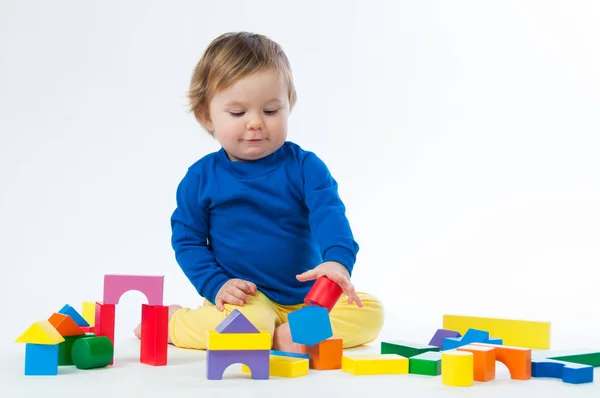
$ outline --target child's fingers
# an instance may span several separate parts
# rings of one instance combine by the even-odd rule
[[[232,286],[226,291],[234,297],[240,300],[244,303],[246,303],[249,299],[250,298],[248,294],[247,294],[242,290],[236,286]]]
[[[217,310],[222,311],[224,309],[223,304],[224,304],[222,299],[221,298],[217,298],[215,303]]]
[[[225,292],[223,295],[223,301],[230,304],[235,305],[242,306],[246,303],[243,300],[229,292]]]
[[[315,279],[319,276],[319,272],[314,269],[313,269],[296,276],[296,278],[300,281],[306,281]]]
[[[355,295],[355,291],[354,287],[347,277],[341,274],[336,272],[326,276],[331,279],[331,280],[339,285],[346,294],[350,297]]]
[[[239,279],[235,279],[237,280],[234,280],[233,285],[245,293],[254,295],[256,291],[256,286],[254,283],[247,281]]]

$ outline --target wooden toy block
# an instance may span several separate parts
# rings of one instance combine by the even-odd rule
[[[465,351],[451,350],[442,352],[441,370],[442,380],[442,384],[449,386],[462,387],[472,386],[474,378],[474,368],[473,353]]]
[[[95,302],[83,302],[82,305],[82,316],[87,323],[88,323],[90,327],[93,327],[95,323],[95,308],[96,310]]]
[[[574,363],[596,367],[600,367],[600,350],[580,349],[573,350],[557,351],[545,353],[542,359],[551,359],[559,361],[566,362]]]
[[[269,380],[270,360],[269,350],[212,350],[208,349],[206,352],[206,374],[208,380],[222,380],[224,371],[232,364],[241,363],[247,366],[251,369],[251,378],[257,380]],[[228,334],[231,336],[237,334]]]
[[[216,327],[215,331],[222,334],[229,333],[234,333],[238,334],[245,333],[259,333],[258,329],[237,309],[235,309]]]
[[[506,365],[511,375],[511,379],[522,380],[529,380],[531,377],[531,349],[528,348],[498,345],[483,343],[473,343],[473,345],[479,346],[490,347],[494,348],[496,359]]]
[[[88,333],[94,333],[94,326],[82,326],[80,327],[83,332],[87,334]]]
[[[152,366],[165,366],[167,362],[168,330],[168,312],[169,308],[166,306],[151,306],[146,304],[142,304],[141,340],[140,351],[140,362]]]
[[[27,376],[54,376],[58,374],[58,352],[59,346],[56,344],[42,344],[26,343],[25,354],[25,361],[24,374]]]
[[[287,352],[275,350],[271,350],[270,353],[271,356],[283,356],[297,358],[301,358],[310,359],[310,355],[308,354],[303,353]]]
[[[409,364],[409,359],[396,354],[377,354],[373,355],[365,354],[359,354],[355,355],[342,356],[342,371],[355,375],[374,375],[397,374],[408,374]]]
[[[70,336],[64,336],[65,340],[57,346],[59,347],[58,354],[58,366],[67,366],[74,365],[72,358],[72,347],[76,340],[81,339],[79,338],[90,337],[86,334],[82,335]]]
[[[343,341],[341,338],[331,338],[310,346],[302,345],[302,352],[309,354],[310,361],[309,364],[311,369],[320,370],[327,370],[340,369],[342,365]]]
[[[72,318],[67,315],[58,313],[55,313],[50,316],[49,321],[53,326],[63,337],[72,336],[80,336],[86,334],[76,323]]]
[[[272,338],[270,333],[263,331],[256,333],[229,333],[221,334],[214,330],[209,330],[207,333],[207,349],[212,351],[221,350],[251,350],[265,350],[270,351],[272,344]]]
[[[59,314],[63,314],[68,316],[79,326],[90,326],[86,320],[71,306],[67,303],[62,309],[58,311]]]
[[[72,349],[72,359],[76,368],[81,369],[89,369],[105,367],[113,362],[114,352],[113,344],[107,336],[92,336],[78,339],[74,342]]]
[[[36,345],[56,345],[64,341],[64,337],[60,334],[48,320],[42,320],[34,323],[19,337],[14,341],[17,343],[26,343]],[[40,349],[32,348],[33,352],[39,352]]]
[[[502,345],[502,339],[490,338],[489,336],[489,332],[481,330],[473,329],[468,329],[464,336],[460,338],[444,338],[442,345],[443,345],[443,350],[455,349],[459,347],[473,343],[484,343],[495,344]]]
[[[307,375],[309,372],[309,360],[305,358],[295,358],[295,357],[271,355],[269,361],[269,376],[276,377],[294,378]],[[247,365],[242,365],[242,371],[245,373],[251,373],[250,369]]]
[[[437,376],[441,374],[441,352],[437,351],[428,351],[423,353],[409,358],[409,373],[414,374],[430,376]]]
[[[116,308],[114,304],[103,304],[96,302],[94,333],[98,336],[104,336],[108,338],[111,342],[114,350],[115,316],[115,308]],[[113,365],[113,362],[109,363]]]
[[[164,276],[120,275],[109,274],[104,276],[103,304],[118,304],[120,299],[123,294],[129,291],[134,290],[138,291],[145,295],[148,301],[148,305],[163,305]]]
[[[531,364],[531,371],[532,377],[545,377],[561,379],[564,383],[577,384],[588,383],[593,382],[594,376],[594,370],[593,366],[547,359],[534,359]]]
[[[461,334],[457,331],[442,329],[438,329],[433,336],[429,342],[429,346],[433,346],[437,347],[441,350],[443,347],[443,342],[445,338],[460,338]]]
[[[473,361],[474,373],[473,377],[474,381],[485,382],[495,379],[495,369],[496,353],[494,347],[487,347],[468,344],[468,345],[457,348],[457,351],[462,351],[471,352],[473,355]]]
[[[492,318],[475,317],[455,315],[443,315],[443,328],[457,331],[463,335],[470,328],[488,331],[491,335],[503,340],[503,344],[518,347],[544,349],[549,349],[550,345],[550,322],[529,321]]]
[[[307,306],[288,314],[288,318],[291,334],[292,342],[311,346],[329,338],[333,337],[333,333],[328,311],[325,307]]]
[[[425,352],[436,351],[440,351],[439,347],[427,345],[397,340],[395,341],[385,342],[381,342],[381,354],[396,354],[405,357],[409,358],[413,356],[419,355]]]
[[[321,276],[316,280],[306,296],[305,295],[304,303],[308,306],[319,306],[325,308],[330,312],[339,299],[343,291],[339,285],[325,276]]]

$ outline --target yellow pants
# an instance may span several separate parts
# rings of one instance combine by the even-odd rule
[[[243,313],[257,329],[269,332],[272,337],[276,327],[286,322],[288,314],[304,306],[303,304],[288,306],[281,305],[271,301],[258,290],[255,296],[251,296],[248,302],[242,306],[225,304],[225,309],[221,312],[209,301],[205,300],[204,305],[195,309],[183,308],[174,313],[169,323],[169,335],[173,344],[178,347],[196,349],[206,349],[205,331],[215,329],[235,308]],[[384,321],[384,314],[383,305],[374,297],[365,293],[357,292],[363,303],[363,307],[359,308],[356,304],[348,304],[346,294],[342,295],[330,313],[331,324],[334,337],[342,338],[344,348],[350,348],[369,343],[376,339],[382,329]]]

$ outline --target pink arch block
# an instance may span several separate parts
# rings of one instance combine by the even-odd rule
[[[133,290],[143,293],[146,297],[150,306],[163,305],[164,276],[151,276],[129,275],[114,275],[110,274],[104,276],[104,281],[103,304],[117,304],[124,293]]]

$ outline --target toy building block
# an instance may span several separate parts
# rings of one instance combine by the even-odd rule
[[[259,331],[238,309],[234,309],[215,329],[216,332],[221,334],[230,333],[234,333],[238,334],[243,333],[259,333]]]
[[[457,348],[457,351],[462,351],[471,352],[473,355],[473,361],[474,373],[473,377],[474,381],[485,382],[495,379],[495,370],[496,352],[494,347],[487,347],[468,344],[468,345]]]
[[[26,345],[24,374],[27,376],[54,376],[58,374],[58,344],[39,344],[27,343]]]
[[[293,378],[307,375],[309,372],[309,360],[305,358],[300,358],[285,356],[271,355],[269,361],[269,376],[291,378]],[[242,364],[242,371],[245,373],[251,373],[250,367]]]
[[[339,299],[343,291],[339,285],[325,276],[321,276],[316,280],[306,296],[305,295],[304,303],[308,306],[317,306],[325,308],[330,312]]]
[[[512,379],[521,380],[529,380],[531,377],[531,349],[528,348],[489,344],[485,343],[473,343],[473,345],[479,346],[490,347],[494,348],[496,360],[502,362],[508,369]]]
[[[580,349],[575,350],[557,351],[544,353],[543,359],[552,359],[560,361],[574,363],[596,367],[600,367],[600,350]]]
[[[104,276],[103,304],[118,304],[120,299],[123,294],[129,291],[134,290],[138,291],[145,295],[148,301],[148,305],[163,305],[164,276],[151,276],[129,275],[114,275],[110,274]]]
[[[397,340],[395,341],[385,342],[381,342],[381,354],[396,354],[408,358],[421,354],[425,352],[434,351],[439,351],[440,349],[435,346],[427,345]]]
[[[269,350],[212,350],[208,349],[206,352],[206,374],[208,380],[222,380],[224,371],[232,364],[241,363],[247,366],[251,369],[251,378],[257,380],[265,380],[269,379],[269,375],[270,359]]]
[[[534,359],[531,364],[531,371],[532,377],[548,377],[561,379],[564,383],[576,384],[589,383],[593,382],[594,376],[594,370],[593,366],[566,362],[549,359]]]
[[[439,376],[441,373],[441,352],[437,351],[428,351],[423,353],[409,358],[409,373],[414,374],[430,376]]]
[[[431,339],[429,343],[429,346],[435,346],[442,350],[443,347],[443,340],[446,338],[459,338],[462,336],[459,332],[451,330],[442,329],[438,329],[435,333]]]
[[[89,369],[105,367],[112,363],[114,355],[114,349],[113,344],[106,336],[91,336],[78,339],[74,342],[71,352],[72,352],[72,359],[76,368],[81,369]]]
[[[409,366],[409,359],[396,354],[377,354],[373,355],[365,354],[359,354],[355,355],[347,355],[342,357],[342,371],[355,375],[373,375],[396,374],[408,374]]]
[[[309,345],[314,345],[329,338],[333,337],[332,328],[327,308],[314,306],[306,306],[289,314],[288,317],[292,341],[298,344]]]
[[[221,334],[213,330],[207,330],[207,350],[265,350],[270,351],[272,344],[272,338],[270,333],[263,331],[256,333],[229,333]]]
[[[94,333],[94,326],[80,326],[81,330],[85,333]]]
[[[19,337],[14,341],[17,343],[24,343],[42,345],[56,345],[64,341],[64,337],[60,334],[48,320],[42,320],[34,323]]]
[[[302,345],[302,352],[309,354],[310,360],[309,364],[311,369],[320,370],[327,370],[340,369],[342,365],[343,341],[341,338],[330,338],[315,344],[317,345],[310,346]]]
[[[442,352],[441,370],[442,380],[442,384],[449,386],[462,387],[472,386],[474,378],[474,368],[473,353],[465,351],[449,350]]]
[[[50,316],[49,321],[53,326],[63,337],[72,336],[80,336],[86,334],[76,323],[70,316],[63,314],[55,313]]]
[[[63,314],[68,316],[79,326],[90,326],[86,320],[71,306],[67,303],[62,309],[58,311],[59,314]]]
[[[270,353],[271,356],[283,356],[297,358],[301,358],[310,359],[310,355],[308,354],[291,352],[287,352],[275,350],[271,350]]]
[[[550,322],[529,321],[494,318],[488,318],[453,315],[443,315],[443,328],[457,331],[463,335],[470,328],[488,331],[489,333],[497,338],[502,339],[503,343],[510,346],[541,349],[549,349],[550,345]]]
[[[95,311],[96,307],[95,302],[83,302],[82,305],[82,316],[89,325],[91,327],[93,327],[95,323]]]
[[[140,352],[140,362],[146,364],[154,366],[165,366],[167,362],[168,330],[168,306],[153,306],[142,303],[141,341]]]
[[[58,346],[59,346],[58,355],[58,366],[67,366],[74,365],[72,358],[72,347],[75,342],[76,341],[81,338],[93,336],[94,335],[82,334],[84,335],[69,336],[65,336],[65,341],[61,342]]]
[[[106,337],[110,340],[112,344],[114,350],[115,316],[115,304],[104,304],[96,302],[95,319],[94,333],[98,336],[102,336]],[[113,365],[113,362],[109,363]]]
[[[482,343],[495,344],[502,345],[502,340],[495,338],[489,338],[489,332],[481,330],[475,329],[468,329],[466,333],[460,338],[444,338],[443,342],[443,346],[442,350],[456,349],[456,348],[473,343]]]

